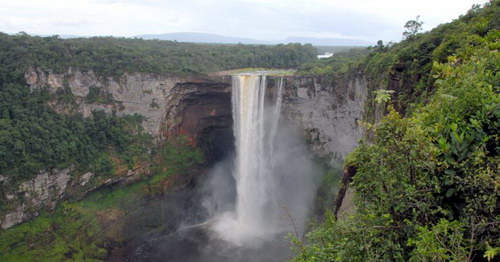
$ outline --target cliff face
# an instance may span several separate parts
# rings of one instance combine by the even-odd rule
[[[100,79],[93,71],[85,72],[70,70],[63,74],[56,74],[32,68],[24,75],[31,89],[46,88],[56,97],[62,92],[70,93],[74,99],[70,103],[52,99],[50,105],[58,112],[64,114],[80,113],[88,117],[96,110],[120,116],[128,114],[139,114],[146,117],[142,124],[146,132],[154,136],[158,143],[181,135],[186,136],[193,146],[201,148],[206,154],[208,162],[214,162],[223,158],[226,153],[233,150],[234,140],[232,128],[231,91],[231,79],[227,76],[213,76],[209,78],[179,77],[160,76],[151,74],[125,74],[117,79],[112,78]],[[302,128],[313,152],[318,155],[331,159],[331,164],[338,162],[355,147],[363,132],[357,121],[362,119],[366,93],[366,81],[361,75],[335,79],[285,76],[283,115]],[[52,210],[60,200],[68,198],[78,199],[99,187],[119,183],[131,183],[151,174],[148,165],[140,165],[131,169],[119,168],[111,178],[97,175],[89,172],[81,174],[74,170],[73,166],[61,170],[57,169],[40,171],[36,177],[19,185],[15,190],[3,190],[2,196],[7,207],[0,217],[1,228],[8,228],[37,216],[42,209]],[[268,88],[273,86],[277,77],[270,77]],[[0,181],[7,182],[5,177],[1,176]]]
[[[142,123],[144,131],[154,136],[157,143],[179,135],[185,135],[196,146],[203,147],[207,151],[218,151],[222,152],[233,144],[232,129],[230,91],[229,85],[222,77],[214,80],[189,77],[182,78],[145,74],[125,74],[118,79],[109,78],[101,80],[93,71],[85,72],[69,70],[62,75],[37,69],[31,69],[24,75],[31,89],[47,88],[54,98],[50,102],[50,106],[59,113],[66,114],[80,113],[87,118],[96,110],[119,116],[130,114],[140,114],[146,118]],[[124,167],[117,168],[112,177],[103,177],[90,172],[78,173],[73,166],[65,169],[42,170],[34,178],[19,185],[17,189],[7,188],[1,191],[5,206],[0,214],[0,228],[8,228],[37,216],[42,209],[52,210],[60,200],[68,198],[79,199],[91,191],[103,186],[119,183],[131,183],[151,174],[147,163],[128,169]],[[58,100],[57,95],[65,92],[71,94],[73,99],[70,103]],[[9,183],[7,176],[0,176],[0,182]],[[208,141],[203,137],[211,137],[214,141]],[[223,134],[222,139],[218,138],[218,134]]]
[[[114,112],[118,116],[129,114],[141,114],[146,118],[143,124],[145,131],[157,137],[160,133],[161,121],[165,113],[166,103],[168,97],[171,93],[172,89],[179,83],[190,81],[188,78],[182,78],[162,76],[150,74],[125,74],[118,79],[110,78],[104,79],[98,78],[93,71],[84,72],[76,71],[70,69],[64,74],[57,74],[36,69],[32,69],[25,73],[26,80],[32,89],[48,87],[50,93],[56,94],[67,89],[75,96],[75,103],[71,105],[63,104],[52,104],[53,108],[60,113],[68,113],[68,111],[75,111],[82,114],[86,117],[90,116],[94,110],[110,113]],[[100,92],[96,95],[107,97],[106,101],[90,101],[89,96],[92,89]]]
[[[363,128],[358,124],[358,120],[363,120],[365,102],[367,95],[367,82],[363,75],[354,75],[337,78],[289,77],[286,80],[283,110],[287,117],[302,127],[313,152],[320,156],[330,159],[331,164],[340,161],[357,146],[358,140],[362,138],[363,134]]]
[[[7,213],[1,222],[1,228],[8,228],[38,215],[40,209],[45,208],[52,210],[63,195],[70,179],[70,174],[71,168],[67,168],[65,169],[55,169],[48,172],[40,172],[33,180],[27,181],[21,184],[16,192],[12,193],[7,193],[5,197],[16,205],[11,212]],[[27,201],[21,201],[15,198],[23,198]],[[27,212],[27,210],[33,210],[33,212]]]

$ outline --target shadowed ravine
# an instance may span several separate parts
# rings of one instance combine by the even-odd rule
[[[233,243],[222,240],[210,228],[211,224],[204,224],[199,226],[190,226],[168,235],[155,240],[149,245],[147,250],[143,250],[145,254],[139,258],[142,261],[185,261],[189,262],[208,261],[280,261],[291,257],[289,244],[284,235],[276,235],[274,238],[266,240],[254,245],[248,245],[240,246]]]

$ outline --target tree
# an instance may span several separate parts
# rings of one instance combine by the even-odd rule
[[[384,44],[382,40],[378,40],[377,43],[376,47],[375,45],[375,50],[376,50],[380,51],[384,49]]]
[[[405,30],[403,33],[403,39],[408,39],[414,36],[420,31],[422,30],[422,25],[425,23],[421,21],[419,21],[420,16],[418,15],[415,20],[410,20],[406,22],[404,26]]]

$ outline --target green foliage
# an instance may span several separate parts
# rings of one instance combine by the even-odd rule
[[[406,39],[410,38],[414,36],[420,31],[422,30],[423,21],[419,21],[420,16],[417,16],[415,20],[410,20],[406,22],[404,26],[405,30],[403,33],[403,37]]]
[[[389,90],[382,89],[374,91],[375,95],[375,102],[379,104],[389,102],[391,99],[391,95],[396,91],[392,90]]]
[[[418,232],[415,239],[409,239],[408,244],[416,247],[412,252],[411,261],[419,262],[422,261],[466,261],[470,260],[468,242],[464,240],[465,225],[457,221],[449,221],[445,219],[442,219],[430,229],[422,226],[417,228]]]
[[[328,210],[334,208],[335,198],[335,194],[339,189],[341,183],[342,171],[339,163],[339,166],[331,168],[325,161],[324,164],[324,170],[328,170],[323,176],[322,180],[317,189],[316,194],[314,209],[314,214],[321,214]],[[319,159],[318,162],[322,162]]]
[[[112,175],[114,171],[114,167],[110,157],[107,153],[102,153],[101,155],[94,160],[92,164],[91,169],[99,174],[108,175]]]
[[[347,164],[358,168],[351,185],[355,191],[356,214],[339,222],[331,218],[318,226],[308,235],[309,246],[295,240],[298,261],[467,261],[496,258],[500,244],[500,177],[498,173],[500,166],[500,84],[498,73],[500,66],[500,55],[498,47],[498,30],[492,29],[477,36],[475,45],[465,44],[449,57],[447,63],[431,60],[432,67],[428,71],[437,89],[433,95],[427,98],[427,104],[416,107],[413,113],[407,117],[403,117],[390,106],[387,115],[375,127],[370,142],[364,142],[349,156]],[[474,10],[475,14],[462,18],[477,24],[476,14],[487,14],[498,9],[498,1],[493,1],[486,9]],[[415,40],[401,45],[402,50],[414,44]]]
[[[65,261],[69,260],[76,261],[104,261],[108,255],[109,241],[120,241],[108,234],[108,225],[97,219],[98,215],[105,216],[111,212],[122,215],[126,214],[126,210],[133,210],[143,204],[144,196],[142,189],[145,185],[145,181],[126,187],[107,188],[93,193],[81,201],[72,203],[66,202],[59,205],[54,212],[46,212],[32,220],[7,230],[0,231],[0,261]]]
[[[104,155],[111,148],[119,154],[128,154],[130,159],[130,149],[134,148],[133,152],[141,153],[145,150],[138,150],[139,144],[144,143],[137,140],[141,133],[128,131],[129,126],[136,126],[141,119],[132,116],[121,118],[109,116],[102,112],[94,112],[92,117],[84,118],[80,115],[64,115],[55,113],[47,104],[49,97],[48,92],[41,90],[30,91],[28,87],[20,84],[3,84],[0,88],[0,139],[0,174],[9,176],[11,183],[28,179],[41,170],[52,168],[64,168],[73,163],[78,163],[83,167],[90,166],[92,171],[107,173],[113,171],[108,156]]]
[[[444,63],[448,61],[448,57],[456,53],[469,51],[487,42],[491,47],[498,49],[498,42],[493,39],[498,37],[500,10],[499,1],[495,0],[485,4],[484,8],[473,7],[467,14],[449,23],[440,25],[429,32],[415,34],[399,43],[389,44],[384,47],[378,46],[374,47],[362,63],[357,68],[365,73],[370,82],[369,91],[380,89],[395,90],[395,95],[392,100],[394,106],[397,111],[405,115],[410,115],[416,107],[426,102],[436,89],[435,79],[432,75],[433,62]],[[380,112],[375,110],[378,106],[374,99],[373,93],[369,92],[369,96],[366,108],[366,121],[373,121],[380,118],[374,114]],[[415,20],[412,24],[417,25],[419,21]]]
[[[357,46],[315,46],[315,47],[317,50],[317,54],[320,55],[326,53],[338,53],[347,52],[353,49],[364,49],[367,47]]]
[[[58,89],[56,92],[56,97],[57,101],[61,101],[67,103],[67,104],[71,104],[75,101],[76,97],[75,96],[72,92],[70,88],[66,78],[64,80],[63,87],[65,88],[61,89]]]
[[[292,250],[298,255],[294,261],[307,262],[340,261],[384,261],[401,260],[403,251],[402,247],[398,243],[390,242],[397,233],[391,230],[390,223],[391,225],[390,216],[385,216],[377,217],[373,215],[363,215],[357,214],[347,219],[339,220],[335,220],[333,214],[327,212],[324,223],[314,226],[314,230],[308,234],[308,245],[304,244],[296,238],[292,240],[295,245]]]
[[[83,212],[75,205],[69,204],[65,204],[56,210],[54,214],[45,213],[32,221],[18,226],[10,230],[0,231],[0,260],[16,262],[19,261],[63,261],[71,260],[78,261],[101,261],[107,256],[107,252],[102,241],[99,241],[99,236],[101,229],[95,216]]]
[[[96,217],[105,217],[112,213],[117,215],[114,220],[124,216],[142,206],[151,195],[151,188],[174,173],[187,175],[190,169],[203,162],[201,151],[191,147],[184,137],[165,144],[155,153],[156,159],[152,168],[154,173],[149,179],[127,186],[119,186],[104,188],[92,193],[81,201],[71,202],[65,202],[58,206],[55,211],[44,213],[32,220],[7,230],[0,230],[0,261],[48,261],[63,261],[67,260],[86,261],[104,261],[108,255],[106,248],[110,246],[110,241],[116,245],[123,240],[119,234],[113,235],[114,226],[120,231],[120,221],[115,221],[111,228],[106,219]],[[165,188],[156,187],[156,194],[165,193]]]
[[[168,41],[119,38],[107,37],[79,38],[62,40],[58,36],[46,37],[34,37],[23,34],[19,34],[12,36],[0,33],[0,82],[22,82],[25,73],[29,67],[55,71],[60,73],[65,72],[70,68],[77,69],[84,71],[92,70],[98,75],[104,77],[117,77],[127,73],[141,72],[168,75],[193,75],[245,67],[292,68],[316,58],[316,49],[310,45],[291,44],[271,46],[259,45],[226,45],[183,43]]]
[[[365,57],[370,50],[358,48],[356,49],[352,49],[346,52],[335,53],[332,57],[324,59],[320,59],[315,61],[303,64],[297,69],[297,74],[301,75],[314,76],[332,76],[338,74],[342,74],[347,73],[353,68],[357,67]]]
[[[102,89],[98,87],[92,86],[89,87],[89,92],[85,98],[86,103],[91,103],[110,104],[114,102],[114,101],[111,94],[102,91]]]
[[[484,257],[485,258],[489,261],[492,261],[493,258],[497,257],[497,255],[500,255],[500,247],[498,247],[494,248],[488,245],[487,244],[487,248],[485,252]]]
[[[179,137],[174,141],[166,141],[159,149],[156,156],[157,160],[152,169],[156,175],[152,182],[153,183],[159,182],[160,180],[173,174],[186,172],[188,168],[194,165],[200,164],[204,162],[202,150],[193,150],[186,137]]]

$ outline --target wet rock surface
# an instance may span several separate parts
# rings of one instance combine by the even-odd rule
[[[302,127],[305,136],[313,152],[320,156],[331,159],[331,164],[340,161],[357,146],[358,140],[362,138],[363,134],[363,128],[359,125],[358,121],[363,119],[365,101],[367,96],[367,80],[361,75],[354,75],[337,79],[304,77],[287,77],[285,85],[285,94],[282,112],[292,121]]]

